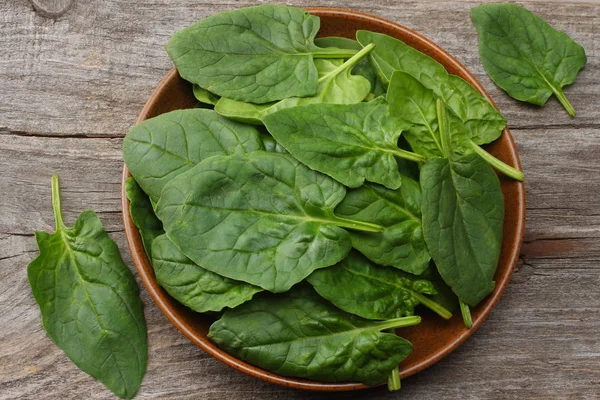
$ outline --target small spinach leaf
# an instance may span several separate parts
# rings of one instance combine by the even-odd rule
[[[397,148],[397,141],[405,125],[400,120],[390,117],[384,99],[379,99],[370,102],[348,105],[310,105],[281,110],[266,117],[264,122],[271,135],[289,151],[296,158],[311,168],[326,174],[332,177],[345,185],[353,188],[361,186],[365,180],[382,184],[393,189],[400,187],[401,178],[395,156],[415,161],[423,161],[422,156]]]
[[[475,306],[494,289],[493,277],[497,267],[502,241],[504,210],[504,201],[498,178],[489,165],[474,152],[463,155],[450,155],[450,159],[431,158],[421,167],[423,233],[428,248],[441,276],[463,302]]]
[[[335,209],[336,214],[345,218],[375,223],[384,227],[383,232],[372,233],[355,231],[350,232],[353,247],[377,264],[393,266],[397,268],[417,275],[422,273],[429,265],[430,256],[427,250],[423,236],[421,222],[421,194],[419,184],[406,176],[402,176],[402,185],[399,189],[391,190],[376,184],[366,183],[362,186],[348,191],[341,203]]]
[[[351,245],[349,235],[342,227],[361,230],[376,231],[383,229],[379,225],[343,219],[334,215],[332,211],[345,195],[344,187],[332,179],[307,168],[288,154],[259,151],[247,154],[240,153],[227,156],[214,156],[174,179],[165,186],[156,210],[170,239],[192,260],[203,267],[220,275],[250,283],[274,292],[285,291],[308,276],[313,270],[333,265],[347,255]]]
[[[58,175],[52,177],[52,201],[56,224],[56,233],[36,232],[36,238],[41,254],[28,265],[27,273],[34,297],[40,308],[43,327],[52,339],[80,369],[97,379],[120,397],[130,399],[136,394],[146,371],[147,361],[147,334],[142,302],[139,296],[137,283],[128,267],[123,263],[117,245],[109,238],[96,214],[90,210],[82,212],[71,229],[66,227],[62,219]]]
[[[315,60],[319,72],[319,76],[317,93],[310,97],[291,97],[277,102],[266,104],[260,104],[246,103],[226,98],[221,98],[214,109],[221,115],[242,122],[253,124],[263,124],[262,120],[268,115],[282,109],[309,104],[349,104],[362,102],[370,91],[370,84],[364,77],[349,73],[353,66],[362,59],[374,47],[372,46],[360,51],[344,63],[338,60]]]
[[[139,186],[132,176],[125,180],[126,195],[130,202],[129,208],[132,221],[139,230],[145,250],[150,260],[152,251],[151,247],[155,238],[164,234],[162,223],[156,216],[151,203],[148,197]]]
[[[258,103],[265,103],[293,96],[313,96],[317,89],[317,73],[313,58],[347,58],[357,52],[353,50],[319,48],[313,42],[320,25],[320,19],[301,9],[272,4],[258,6],[223,12],[204,19],[174,34],[166,46],[166,50],[183,78],[215,94],[237,100]]]
[[[223,118],[212,110],[198,109],[187,109],[174,111],[146,120],[132,127],[124,140],[123,149],[124,159],[130,172],[140,186],[153,202],[157,202],[164,185],[178,175],[188,170],[205,158],[215,155],[224,155],[236,152],[249,152],[263,149],[258,130],[254,128]]]
[[[171,296],[184,305],[197,312],[217,312],[226,307],[233,308],[251,299],[254,294],[262,290],[258,287],[223,277],[207,270],[196,264],[184,255],[172,242],[166,235],[161,235],[154,240],[152,248],[152,264],[155,271],[157,281]]]
[[[403,42],[387,35],[362,30],[357,32],[357,39],[361,44],[372,43],[376,45],[375,50],[370,54],[370,58],[382,82],[388,85],[395,71],[401,71],[409,74],[419,81],[427,88],[433,90],[436,96],[440,97],[461,120],[469,136],[478,144],[490,143],[498,138],[507,122],[493,105],[480,93],[467,82],[457,76],[449,74],[444,67],[432,58],[407,45]]]
[[[312,273],[307,280],[319,294],[339,308],[345,311],[367,319],[384,320],[413,315],[414,308],[421,303],[447,320],[453,315],[441,306],[424,295],[431,295],[436,293],[433,284],[428,281],[392,268],[378,266],[372,263],[358,253],[352,252],[343,260],[334,266],[318,270]]]
[[[562,87],[574,83],[578,73],[584,66],[587,60],[584,49],[563,32],[557,31],[542,19],[523,7],[513,4],[487,4],[471,8],[471,17],[479,36],[479,52],[482,63],[491,79],[513,98],[542,106],[553,93],[571,116],[575,116],[575,111],[565,96]]]
[[[205,89],[204,89],[197,85],[193,85],[193,93],[196,99],[200,102],[206,104],[212,105],[216,105],[220,97],[220,96],[214,94]]]
[[[222,317],[211,326],[208,335],[219,347],[249,363],[281,375],[331,382],[358,381],[368,385],[375,385],[384,380],[392,369],[410,354],[412,347],[410,342],[393,334],[380,332],[383,330],[414,325],[420,323],[420,318],[415,316],[382,321],[368,321],[337,309],[322,299],[311,288],[301,287],[280,295],[264,294],[234,309],[226,311]]]

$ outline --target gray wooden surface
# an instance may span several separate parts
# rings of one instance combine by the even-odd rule
[[[469,19],[469,8],[477,3],[464,1],[398,1],[326,0],[319,2],[293,0],[293,4],[303,6],[340,6],[380,15],[419,31],[448,50],[478,76],[507,118],[518,147],[526,176],[527,200],[527,228],[519,266],[504,296],[482,328],[454,353],[427,370],[404,381],[402,392],[390,394],[384,388],[344,395],[323,395],[289,390],[247,377],[211,358],[189,342],[165,319],[142,287],[149,330],[149,368],[137,398],[142,399],[431,399],[535,399],[539,398],[584,399],[600,398],[600,81],[598,50],[600,42],[600,4],[557,1],[524,3],[560,30],[564,30],[585,47],[589,62],[575,84],[565,92],[579,114],[572,120],[553,98],[543,109],[517,103],[496,88],[485,74],[477,55],[475,31]],[[61,177],[65,221],[70,225],[83,209],[94,209],[122,251],[126,263],[131,264],[123,232],[120,207],[121,141],[157,82],[172,65],[162,46],[173,32],[216,11],[256,4],[245,0],[0,0],[0,399],[114,399],[103,386],[76,368],[45,334],[26,277],[26,266],[37,254],[33,231],[54,231],[50,200],[50,175],[56,171]]]

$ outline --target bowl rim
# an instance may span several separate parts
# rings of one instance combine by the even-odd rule
[[[355,382],[327,383],[280,376],[244,362],[220,349],[208,339],[200,336],[178,316],[178,312],[168,305],[165,296],[169,296],[158,284],[152,274],[146,274],[145,269],[153,270],[144,249],[140,234],[133,222],[129,210],[129,201],[126,195],[125,180],[131,176],[124,162],[122,176],[121,200],[124,228],[132,260],[144,285],[157,306],[172,324],[197,346],[220,361],[248,375],[277,384],[298,389],[317,391],[345,391],[365,389],[372,387]],[[517,223],[513,242],[510,247],[510,253],[507,258],[508,270],[497,280],[495,289],[479,307],[482,307],[474,319],[472,328],[464,330],[441,349],[410,368],[401,371],[401,377],[405,378],[434,364],[452,352],[478,329],[498,302],[510,280],[518,261],[524,234],[525,216],[525,191],[523,182],[515,182],[517,195],[516,207]],[[446,63],[451,65],[496,108],[496,104],[481,84],[469,70],[442,48],[416,31],[375,15],[352,10],[323,7],[309,7],[305,10],[312,14],[319,16],[359,18],[399,31],[414,41],[439,53],[446,58]],[[136,120],[136,124],[146,119],[168,84],[179,77],[174,66],[161,80],[152,92]],[[512,165],[521,170],[520,159],[510,131],[506,126],[503,132],[507,140],[507,153]]]

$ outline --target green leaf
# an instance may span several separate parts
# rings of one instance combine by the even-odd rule
[[[342,227],[372,231],[381,230],[380,225],[343,219],[334,215],[333,210],[346,194],[343,186],[330,178],[309,169],[287,154],[259,151],[254,153],[212,157],[174,179],[165,186],[156,210],[170,239],[192,260],[203,267],[220,275],[247,282],[274,292],[285,291],[308,276],[313,270],[333,265],[347,255],[351,245],[349,235]]]
[[[216,105],[220,97],[220,96],[214,94],[205,89],[204,89],[197,85],[193,85],[193,93],[196,99],[200,102],[205,104]]]
[[[312,273],[307,280],[319,294],[339,308],[345,311],[367,319],[382,320],[414,315],[414,307],[421,303],[447,319],[451,317],[451,313],[425,296],[435,294],[434,286],[431,282],[394,269],[375,265],[356,252],[352,252],[343,260],[334,266],[318,270]]]
[[[375,223],[384,227],[383,232],[372,233],[355,231],[350,232],[353,247],[377,264],[393,266],[407,272],[419,275],[428,267],[430,258],[423,236],[421,222],[421,194],[419,184],[406,176],[402,176],[402,185],[399,189],[391,190],[376,184],[367,183],[358,188],[349,190],[340,204],[336,207],[335,212],[339,216],[350,219]]]
[[[426,279],[432,283],[436,293],[428,297],[431,298],[430,299],[452,313],[459,309],[459,300],[450,287],[448,287],[439,273],[434,263],[431,263],[429,268],[419,276],[422,279]]]
[[[123,149],[123,156],[129,170],[139,185],[149,196],[156,203],[165,184],[180,174],[190,169],[204,159],[216,155],[224,155],[239,152],[249,152],[263,149],[258,130],[254,128],[223,118],[212,110],[198,109],[187,109],[174,111],[146,120],[132,127],[124,140]]]
[[[369,82],[361,76],[350,74],[352,67],[366,56],[373,46],[360,51],[343,64],[340,60],[316,60],[315,63],[319,72],[319,82],[317,92],[313,97],[291,97],[274,103],[260,104],[247,103],[226,98],[221,98],[214,109],[221,115],[234,120],[247,123],[261,125],[264,118],[268,115],[282,109],[309,104],[348,104],[359,103],[369,94],[371,86]]]
[[[174,34],[165,47],[182,77],[217,95],[245,102],[265,103],[295,96],[301,97],[315,95],[317,88],[317,73],[313,58],[348,58],[357,51],[353,50],[319,48],[313,42],[320,25],[320,19],[301,9],[280,5],[266,4],[258,6],[223,12],[204,19]]]
[[[272,152],[287,153],[287,150],[280,145],[269,133],[262,133],[261,131],[261,138],[265,151]]]
[[[224,277],[209,271],[194,263],[181,252],[165,234],[155,238],[152,249],[152,264],[154,268],[157,282],[174,298],[179,302],[197,312],[217,312],[226,307],[233,308],[251,299],[253,295],[262,290],[258,287]]]
[[[155,238],[163,234],[162,222],[156,217],[151,203],[148,197],[139,186],[132,176],[125,180],[126,195],[130,202],[129,208],[131,217],[135,225],[139,230],[145,250],[150,260],[152,251],[152,244]]]
[[[368,385],[375,385],[385,380],[390,371],[412,351],[412,343],[393,334],[380,332],[386,329],[414,325],[420,322],[420,318],[415,316],[383,321],[368,321],[337,309],[323,300],[312,289],[301,287],[280,295],[267,294],[261,295],[237,308],[225,312],[223,316],[210,327],[208,336],[221,348],[242,360],[280,375],[330,382],[358,381]]]
[[[504,213],[504,201],[498,178],[489,165],[474,152],[464,155],[454,155],[449,159],[430,158],[421,168],[423,234],[428,248],[441,276],[463,302],[474,307],[494,289],[493,277],[496,270],[501,249]]]
[[[541,106],[545,104],[551,95],[555,95],[571,116],[575,116],[575,111],[562,92],[564,86],[574,83],[578,73],[584,66],[587,60],[584,49],[565,33],[556,30],[543,20],[525,8],[514,4],[488,4],[471,8],[471,16],[479,37],[479,52],[482,63],[491,79],[513,98]]]
[[[40,253],[28,266],[27,273],[34,297],[40,308],[43,327],[52,339],[80,369],[97,379],[119,397],[131,399],[138,390],[146,370],[147,360],[147,335],[142,302],[139,296],[137,284],[129,268],[123,263],[117,246],[107,235],[95,213],[89,209],[80,214],[72,228],[66,227],[62,219],[58,175],[52,177],[52,200],[56,223],[56,233],[39,232],[35,234]]]
[[[426,157],[445,157],[439,130],[437,103],[439,101],[446,107],[451,108],[435,95],[434,91],[425,87],[422,83],[407,73],[396,71],[392,76],[389,87],[388,99],[391,114],[402,119],[409,124],[409,128],[404,132],[404,136],[410,144],[414,151]],[[455,114],[450,112],[447,116],[448,129],[450,133],[450,141],[455,152],[476,152],[497,170],[516,180],[523,181],[523,173],[515,168],[508,165],[499,160],[478,146],[481,138],[470,136],[472,132]]]
[[[271,135],[295,157],[303,163],[314,169],[330,176],[349,187],[360,187],[365,180],[382,184],[390,188],[398,188],[402,184],[395,156],[417,161],[423,160],[422,156],[397,148],[397,141],[405,125],[400,120],[390,117],[384,99],[379,99],[369,102],[350,105],[310,105],[281,110],[266,117],[264,122]]]
[[[402,41],[383,34],[360,30],[357,34],[357,39],[361,44],[373,43],[377,46],[370,56],[370,60],[375,67],[381,80],[387,85],[390,81],[395,71],[402,71],[412,76],[423,84],[427,88],[433,90],[436,96],[440,97],[461,120],[469,136],[479,145],[489,143],[497,139],[506,125],[506,121],[494,106],[480,93],[467,82],[457,76],[449,74],[442,65],[430,57],[407,45]]]

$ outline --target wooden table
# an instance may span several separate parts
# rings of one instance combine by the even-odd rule
[[[479,78],[507,118],[519,150],[526,177],[527,199],[527,226],[520,263],[505,294],[484,325],[464,345],[436,365],[404,381],[402,392],[391,394],[384,388],[343,395],[325,395],[294,391],[258,381],[221,364],[193,345],[166,320],[142,287],[150,345],[148,370],[137,398],[210,399],[379,399],[600,398],[600,78],[598,54],[600,39],[600,3],[529,2],[525,5],[584,46],[589,60],[586,67],[566,93],[579,115],[571,119],[554,98],[543,109],[516,102],[495,87],[485,74],[478,58],[475,29],[470,21],[469,10],[477,1],[368,1],[356,0],[311,2],[293,0],[298,6],[341,6],[379,15],[421,32],[453,54]],[[75,366],[42,331],[39,312],[27,283],[26,266],[37,254],[33,231],[55,231],[50,201],[50,177],[54,171],[61,176],[65,222],[70,225],[83,209],[96,210],[107,231],[120,247],[126,263],[132,266],[123,231],[120,202],[122,139],[156,84],[172,65],[162,46],[173,32],[214,12],[255,4],[249,1],[221,0],[217,5],[205,0],[3,0],[0,9],[0,399],[112,399],[110,392]]]

